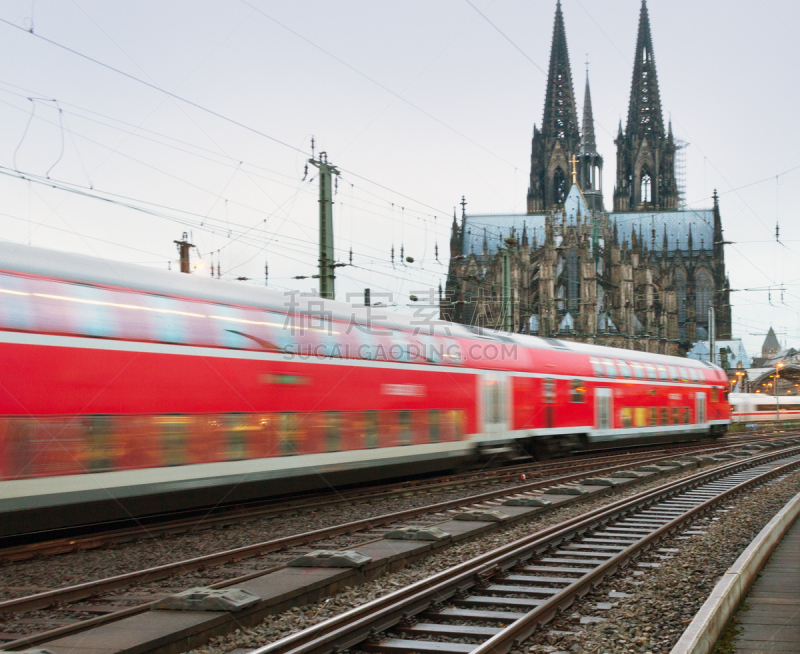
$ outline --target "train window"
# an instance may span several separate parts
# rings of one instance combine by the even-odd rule
[[[635,378],[641,380],[645,379],[645,373],[643,364],[633,361],[635,362],[628,362]]]
[[[619,370],[621,376],[626,379],[631,377],[631,370],[629,365],[625,362],[620,360],[616,360],[616,363]]]
[[[24,279],[19,277],[2,275],[0,279],[0,296],[2,300],[0,304],[0,324],[7,329],[29,330],[34,328],[34,321],[36,313],[34,298],[30,296],[28,291],[31,280]]]
[[[680,380],[684,382],[689,382],[690,380],[687,369],[684,367],[680,367],[678,368]]]
[[[677,370],[676,367],[672,366],[668,366],[669,374],[671,381],[675,382],[679,381],[679,375]]]
[[[323,423],[325,439],[325,450],[329,452],[333,452],[341,450],[341,419],[338,411],[323,412]]]
[[[596,359],[592,358],[590,361],[595,375],[600,377],[604,376],[604,372],[603,367],[600,361]]]
[[[413,439],[412,414],[410,410],[400,410],[398,416],[398,444],[403,446],[412,444]]]
[[[668,381],[669,379],[669,374],[666,367],[662,365],[658,365],[658,367],[659,377],[661,381]]]
[[[582,381],[583,380],[575,379],[571,383],[571,402],[576,403],[583,403],[585,398],[584,397],[586,389]]]
[[[103,471],[113,469],[114,433],[114,425],[112,416],[95,415],[84,418],[84,438],[86,449],[88,455],[85,464],[90,471]]]
[[[454,416],[454,433],[456,440],[460,440],[463,438],[465,430],[465,422],[466,418],[464,409],[459,409],[452,412]]]
[[[666,407],[661,407],[661,425],[669,425],[669,409]]]
[[[446,363],[450,365],[462,365],[465,360],[465,356],[459,341],[448,337],[439,338],[440,344],[441,342],[442,353]]]
[[[364,430],[364,447],[368,449],[379,447],[379,416],[378,411],[365,411]]]
[[[634,411],[634,425],[637,427],[645,427],[647,424],[647,409],[644,407],[637,407]]]
[[[710,400],[713,404],[714,403],[718,402],[718,387],[715,386],[711,388],[710,396]]]
[[[222,423],[226,432],[227,448],[226,456],[228,460],[242,460],[247,458],[247,434],[248,430],[247,417],[245,414],[229,414],[222,417]]]
[[[687,407],[683,407],[681,411],[682,415],[682,424],[689,424],[690,420],[689,419],[689,408]]]
[[[299,453],[302,438],[300,419],[298,415],[294,413],[280,413],[278,416],[278,430],[280,450],[281,455],[286,456],[294,455]]]
[[[429,412],[429,443],[438,443],[440,440],[440,418],[438,409],[431,409]]]
[[[555,380],[551,379],[544,379],[542,386],[543,399],[545,403],[551,403],[555,402],[556,396],[556,384]]]
[[[409,344],[406,339],[406,335],[402,331],[396,330],[391,330],[391,340],[392,342],[389,348],[389,358],[394,361],[409,362]],[[424,350],[424,344],[420,349]]]
[[[679,408],[677,407],[672,407],[672,424],[679,424]]]
[[[649,426],[657,426],[657,407],[650,407],[648,412],[649,414]]]
[[[606,372],[606,376],[613,378],[617,377],[616,368],[613,362],[609,359],[603,359],[602,362]]]
[[[697,383],[698,380],[697,376],[697,372],[694,368],[690,367],[686,369],[688,370],[689,378],[692,382]]]
[[[657,380],[658,374],[657,376],[657,371],[655,365],[648,363],[643,365],[646,370],[648,379],[653,380]]]
[[[156,418],[156,423],[160,425],[161,439],[162,463],[167,466],[180,465],[184,463],[185,454],[186,432],[187,424],[191,418],[176,415],[174,416],[165,416]]]
[[[632,409],[627,407],[620,410],[620,414],[621,424],[622,428],[630,428],[632,421]]]

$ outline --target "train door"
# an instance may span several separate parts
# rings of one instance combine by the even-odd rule
[[[556,380],[547,378],[542,380],[542,399],[545,415],[545,428],[553,428],[555,425],[555,418],[556,388]]]
[[[500,434],[510,430],[511,402],[510,395],[511,379],[507,374],[499,372],[483,373],[481,380],[481,402],[483,429],[484,433],[495,434]]]
[[[706,422],[706,392],[696,392],[696,424],[702,424]]]
[[[601,431],[612,429],[612,418],[613,412],[612,391],[610,388],[595,388],[595,422],[597,430]]]

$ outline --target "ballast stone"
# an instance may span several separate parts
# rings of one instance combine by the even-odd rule
[[[153,610],[213,611],[228,612],[235,612],[257,603],[262,598],[246,590],[235,588],[213,589],[205,587],[196,587],[160,600],[153,605]]]
[[[384,535],[384,539],[389,540],[410,540],[433,541],[443,540],[451,536],[451,534],[437,527],[412,527],[399,528],[388,532]]]
[[[336,567],[351,568],[358,567],[372,561],[372,557],[363,555],[354,550],[339,551],[333,550],[316,550],[303,555],[291,561],[286,565],[289,567]]]
[[[511,516],[501,511],[492,509],[486,510],[482,509],[480,510],[471,510],[462,512],[454,516],[453,520],[466,521],[499,522],[506,520]]]

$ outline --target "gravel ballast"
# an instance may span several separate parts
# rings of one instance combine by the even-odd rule
[[[367,498],[311,510],[299,509],[297,515],[248,519],[212,528],[195,530],[173,535],[163,535],[95,549],[81,550],[0,565],[0,601],[26,596],[57,588],[71,586],[201,556],[391,513],[469,497],[485,492],[517,488],[522,480],[504,478],[496,481],[485,479],[453,488],[413,491],[386,498]],[[532,470],[527,475],[526,483],[564,476],[564,472],[555,473]],[[224,573],[219,578],[207,569],[201,580],[210,583],[231,576]],[[159,584],[153,592],[165,589],[175,591],[171,585]],[[354,533],[354,542],[364,542],[364,534]],[[620,463],[597,461],[597,468]],[[642,452],[642,456],[653,456],[659,453]]]
[[[680,533],[660,543],[658,548],[678,548],[678,552],[671,559],[659,559],[647,554],[640,561],[659,561],[662,567],[637,575],[635,564],[610,577],[599,586],[538,632],[521,649],[515,650],[511,654],[552,654],[556,652],[569,652],[573,654],[660,654],[669,652],[707,598],[718,581],[769,520],[800,490],[800,472],[794,472],[784,479],[758,488],[724,504],[735,508],[712,513],[708,519],[706,533],[683,540]],[[600,617],[604,622],[581,624],[581,618]],[[601,610],[597,608],[598,603],[613,603],[612,609]],[[612,591],[630,594],[628,598],[610,597]]]
[[[465,543],[455,545],[401,570],[355,588],[347,588],[330,598],[268,617],[259,625],[250,629],[238,629],[231,634],[213,639],[205,646],[192,650],[192,654],[222,654],[238,648],[253,648],[263,646],[385,595],[495,548],[566,520],[640,492],[695,473],[697,470],[687,470],[621,490],[613,495],[541,514],[523,523],[503,528]]]

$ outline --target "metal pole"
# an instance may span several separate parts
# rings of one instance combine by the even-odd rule
[[[326,152],[320,152],[318,159],[311,158],[308,162],[319,169],[319,293],[321,297],[331,299],[335,298],[334,257],[332,213],[332,175],[338,175],[340,171],[334,166],[328,163]]]
[[[779,362],[776,366],[775,380],[774,393],[776,401],[776,420],[778,421],[780,420],[778,391],[779,369],[780,365]]]
[[[716,364],[715,341],[715,312],[713,306],[709,306],[708,311],[709,333],[709,339],[710,357],[709,359],[712,364]]]
[[[508,249],[504,248],[501,255],[502,259],[502,330],[508,332],[514,331],[512,327],[513,319],[512,295],[511,282],[510,257]]]

